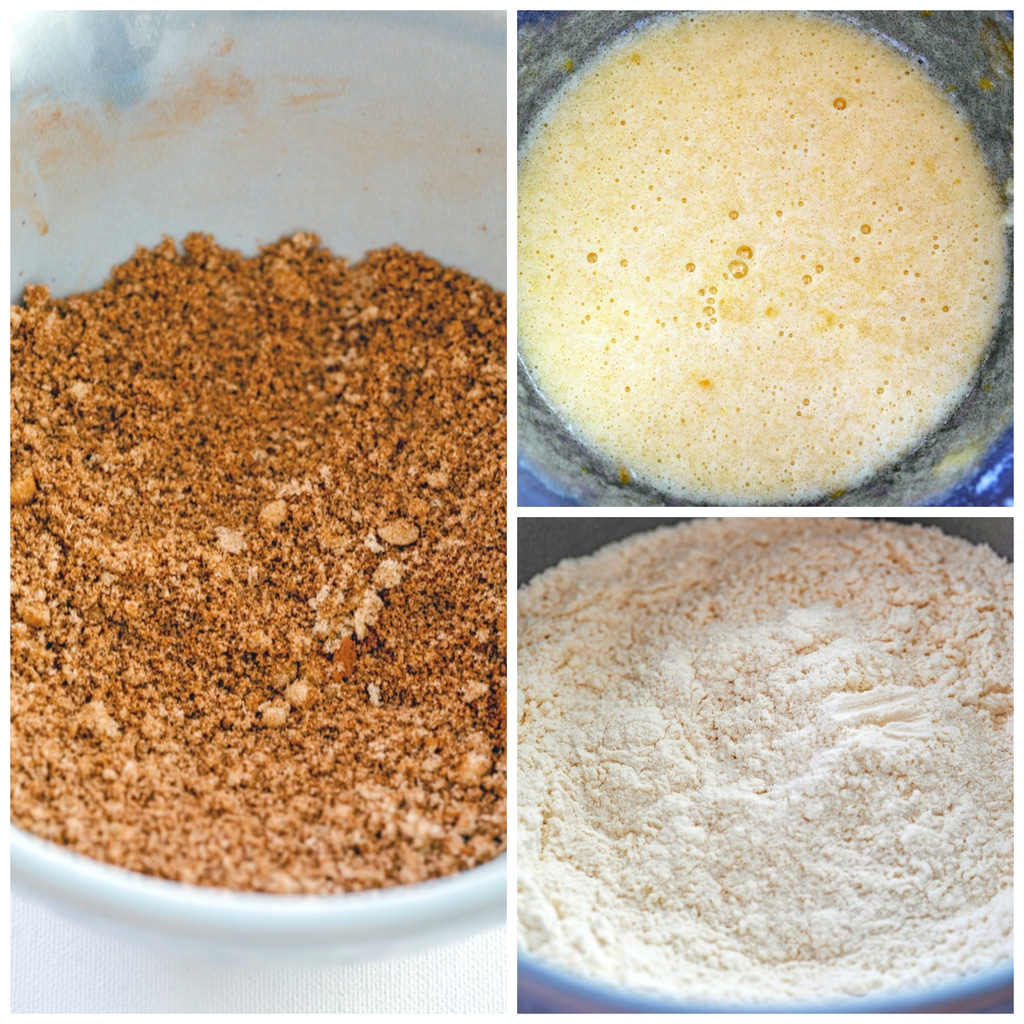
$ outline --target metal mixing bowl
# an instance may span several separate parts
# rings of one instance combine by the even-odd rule
[[[1012,964],[925,990],[878,996],[826,1006],[816,1005],[761,1007],[729,1006],[727,992],[719,1005],[706,1005],[632,992],[595,980],[583,978],[521,950],[518,959],[518,1012],[719,1012],[731,1010],[777,1012],[1012,1012],[1013,992]],[[640,531],[680,522],[681,518],[519,518],[518,584],[521,588],[538,573],[566,557],[580,557]],[[903,516],[891,518],[933,526],[976,543],[986,543],[1009,561],[1013,558],[1013,518],[955,518]]]
[[[970,393],[946,423],[897,464],[838,498],[824,498],[811,504],[851,506],[1009,505],[1013,497],[1012,368],[1013,314],[1012,294],[1008,294],[1001,311],[999,325]],[[922,66],[926,73],[948,91],[952,102],[972,126],[996,183],[1012,203],[1013,147],[1013,15],[996,12],[858,12],[834,12],[835,17],[868,31]],[[517,368],[519,505],[699,505],[703,502],[678,499],[641,484],[621,482],[617,467],[584,445],[538,390],[520,360]],[[518,34],[518,144],[521,150],[534,122],[565,84],[567,60],[577,74],[608,47],[651,22],[680,12],[587,12],[520,12]],[[1012,267],[1012,223],[1008,231]],[[981,80],[992,84],[992,89],[978,88]]]

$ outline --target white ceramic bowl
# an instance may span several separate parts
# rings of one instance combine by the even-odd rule
[[[46,283],[56,297],[96,287],[138,247],[199,230],[247,254],[296,230],[314,231],[337,254],[357,259],[368,249],[397,243],[506,287],[506,17],[502,13],[46,12],[16,17],[11,50],[12,227],[11,296],[17,302],[26,284]],[[234,893],[157,880],[92,861],[12,828],[11,883],[71,916],[164,950],[237,963],[322,963],[402,952],[437,943],[505,919],[505,857],[450,878],[375,892],[325,897],[295,897]]]
[[[439,944],[502,921],[505,915],[505,856],[461,874],[415,885],[335,896],[282,896],[211,889],[152,878],[83,857],[11,827],[11,882],[20,890],[40,898],[61,913],[129,941],[140,942],[167,953],[242,965],[320,965],[399,954]]]

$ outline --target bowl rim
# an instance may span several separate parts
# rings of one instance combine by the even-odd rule
[[[517,952],[517,974],[520,987],[526,982],[531,995],[543,995],[554,989],[565,1000],[579,999],[585,1002],[584,1012],[788,1013],[885,1012],[915,1012],[945,1010],[975,1012],[1013,999],[1013,961],[928,988],[861,997],[850,997],[830,1003],[816,1002],[781,1004],[687,1002],[683,997],[626,990],[601,981],[588,979],[541,960],[519,948]]]
[[[419,925],[444,920],[499,902],[504,908],[507,855],[504,851],[492,860],[456,874],[412,884],[349,893],[291,895],[237,891],[160,879],[93,859],[33,835],[11,823],[10,836],[11,882],[48,900],[83,911],[116,917],[146,927],[185,932],[201,921],[206,938],[244,935],[254,940],[272,935],[277,942],[291,933],[332,935],[340,930],[371,928],[374,932],[415,929]]]

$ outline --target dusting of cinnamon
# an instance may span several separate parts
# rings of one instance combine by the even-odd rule
[[[281,893],[331,893],[412,883],[489,861],[506,846],[505,299],[480,281],[395,246],[352,264],[329,253],[314,235],[298,234],[247,259],[199,234],[138,252],[97,292],[54,301],[44,286],[30,287],[12,313],[11,536],[12,540],[11,815],[17,826],[86,855],[151,875],[204,885]]]

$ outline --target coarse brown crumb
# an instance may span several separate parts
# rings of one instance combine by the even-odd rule
[[[26,830],[87,855],[156,876],[204,885],[283,893],[328,893],[388,886],[445,875],[491,859],[506,847],[505,298],[478,280],[396,247],[372,253],[354,266],[334,256],[312,235],[300,233],[247,259],[199,234],[137,252],[100,290],[56,302],[43,285],[26,289],[24,306],[12,306],[12,780],[12,821]]]

